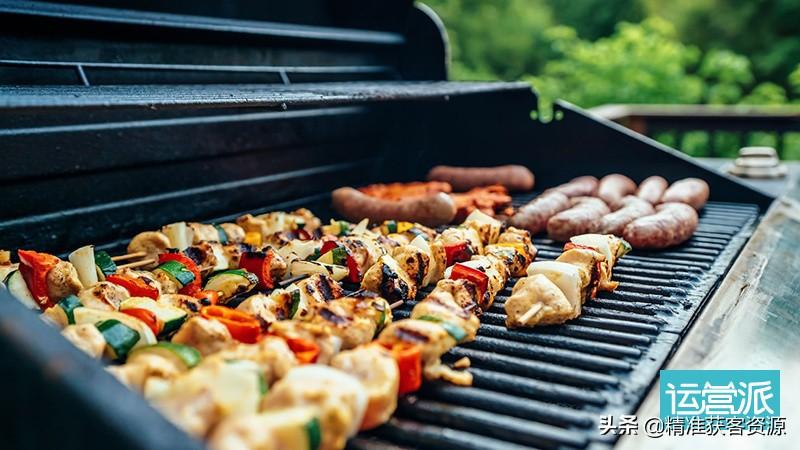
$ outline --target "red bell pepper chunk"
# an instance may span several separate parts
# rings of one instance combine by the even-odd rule
[[[304,229],[299,229],[296,231],[297,237],[298,239],[303,240],[309,240],[313,239],[313,237],[310,232]]]
[[[45,310],[56,303],[57,299],[51,299],[48,292],[47,275],[51,269],[59,263],[61,259],[49,254],[26,250],[18,250],[18,255],[20,262],[19,270],[26,284],[32,295],[42,309]]]
[[[266,251],[258,252],[246,252],[241,255],[239,264],[239,268],[244,269],[256,275],[259,280],[259,288],[264,289],[272,289],[275,285],[271,272],[271,263],[274,258],[274,253],[270,248]]]
[[[470,249],[467,240],[459,243],[447,245],[444,246],[445,252],[446,254],[447,266],[460,262],[467,261],[472,257],[472,253]]]
[[[299,338],[285,338],[286,343],[295,355],[297,361],[301,364],[312,364],[316,362],[320,352],[319,346],[315,342]]]
[[[485,273],[481,271],[463,264],[458,263],[453,266],[451,273],[450,279],[464,279],[473,283],[477,287],[479,299],[482,299],[488,288],[488,277]]]
[[[348,281],[354,283],[360,283],[361,277],[360,268],[353,256],[352,256],[348,250],[347,255]]]
[[[325,240],[320,250],[320,255],[324,255],[325,254],[329,251],[338,246],[337,242],[334,240]]]
[[[258,341],[261,333],[261,329],[259,321],[253,316],[244,312],[221,306],[214,305],[201,308],[200,315],[208,320],[215,320],[225,325],[234,339],[244,343],[254,343]]]
[[[121,310],[122,313],[129,315],[138,319],[147,325],[153,332],[156,337],[163,329],[163,322],[160,321],[153,312],[142,308],[128,308],[130,309]]]
[[[390,349],[393,357],[397,363],[400,377],[398,388],[398,396],[419,390],[422,383],[422,372],[421,351],[419,345],[401,342],[395,344]]]
[[[113,274],[106,277],[106,281],[115,284],[124,288],[134,297],[146,297],[158,300],[159,292],[157,288],[148,284],[140,278],[117,274]]]
[[[192,282],[182,287],[178,292],[181,294],[193,296],[197,292],[201,290],[202,280],[199,268],[193,260],[187,256],[181,253],[164,253],[159,255],[159,264],[162,264],[167,261],[176,261],[184,265],[188,270],[194,274],[194,278]]]

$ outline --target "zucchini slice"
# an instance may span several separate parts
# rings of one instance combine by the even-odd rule
[[[134,362],[143,355],[150,354],[156,354],[177,363],[181,367],[188,370],[198,365],[201,361],[202,357],[199,351],[193,347],[175,343],[167,342],[159,342],[152,345],[141,347],[133,351],[128,358],[128,362]]]
[[[78,307],[73,310],[75,324],[96,324],[100,322],[112,319],[116,320],[127,326],[135,331],[139,334],[139,340],[135,343],[134,348],[155,344],[157,340],[151,329],[143,322],[129,315],[115,311],[109,311],[93,309],[85,307]]]
[[[24,280],[20,271],[19,270],[15,270],[8,274],[4,281],[4,282],[10,293],[18,299],[22,304],[31,309],[37,310],[40,309],[38,304],[32,295]]]
[[[182,287],[194,281],[195,275],[183,264],[174,260],[169,260],[158,266],[155,270],[159,270],[165,273]]]
[[[116,263],[112,260],[110,255],[105,251],[97,251],[94,255],[94,262],[100,274],[102,274],[102,280],[104,280],[106,276],[110,275],[116,272],[117,268]]]
[[[65,313],[67,320],[68,325],[75,324],[74,311],[77,308],[83,306],[80,300],[77,296],[73,295],[69,295],[57,303],[57,306]]]
[[[158,302],[150,298],[142,297],[133,297],[123,301],[120,305],[120,311],[137,308],[145,309],[153,313],[164,325],[162,330],[159,336],[166,336],[177,330],[184,323],[188,316],[187,312],[180,308],[169,304]]]
[[[115,319],[107,319],[97,323],[96,326],[103,336],[106,342],[106,352],[110,359],[115,360],[124,360],[128,354],[140,339],[140,335],[137,331]]]
[[[215,273],[207,280],[204,290],[211,290],[219,292],[221,299],[227,300],[237,295],[251,291],[258,284],[258,280],[257,276],[243,269],[235,269]]]

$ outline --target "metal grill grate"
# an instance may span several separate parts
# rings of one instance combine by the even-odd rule
[[[481,317],[481,327],[476,341],[453,349],[444,359],[447,363],[465,356],[471,359],[474,384],[470,389],[441,383],[428,383],[419,394],[401,399],[396,415],[389,423],[349,442],[352,449],[395,448],[476,449],[551,448],[606,448],[614,444],[614,437],[598,435],[596,420],[601,415],[631,414],[636,410],[657,373],[687,330],[696,313],[713,290],[748,238],[758,215],[758,207],[749,204],[709,203],[700,214],[700,225],[693,238],[681,247],[659,252],[635,251],[618,261],[613,278],[621,282],[618,291],[603,294],[583,307],[583,316],[564,325],[513,331],[506,330],[503,304],[517,279],[511,279],[490,310]],[[546,238],[537,238],[538,260],[555,259],[561,252],[561,246]],[[414,302],[395,312],[396,319],[407,318]],[[516,205],[527,203],[531,196],[516,198]]]

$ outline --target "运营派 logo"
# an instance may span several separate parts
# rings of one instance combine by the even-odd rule
[[[661,370],[660,375],[660,416],[664,419],[671,417],[699,417],[703,418],[714,416],[750,418],[755,417],[768,418],[780,415],[780,371],[776,370]]]

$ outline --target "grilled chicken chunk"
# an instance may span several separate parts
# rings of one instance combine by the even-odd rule
[[[75,268],[71,263],[64,261],[60,261],[46,274],[46,280],[49,298],[58,299],[74,294],[78,294],[83,287]]]
[[[102,357],[106,344],[105,339],[101,333],[94,324],[84,324],[80,325],[70,325],[62,330],[62,335],[79,349],[91,357],[97,359]]]
[[[113,311],[119,309],[121,302],[130,297],[129,291],[123,287],[106,281],[102,281],[91,287],[81,290],[77,295],[83,306],[90,308]]]
[[[210,241],[220,241],[220,234],[217,228],[213,225],[194,222],[190,222],[186,225],[190,227],[193,233],[193,244],[198,244]]]
[[[613,235],[588,234],[571,237],[570,242],[565,245],[564,250],[568,250],[572,248],[581,248],[590,249],[602,254],[605,258],[599,266],[600,271],[598,287],[598,290],[612,292],[618,285],[619,283],[611,280],[613,268],[619,258],[630,252],[631,248],[629,244],[624,240]]]
[[[457,326],[464,331],[465,335],[458,343],[474,341],[480,322],[476,315],[463,309],[459,305],[450,293],[439,290],[431,293],[414,307],[411,314],[411,319],[431,320],[434,319],[439,322]]]
[[[314,406],[320,411],[319,420],[322,437],[321,449],[342,449],[348,438],[356,434],[363,420],[368,400],[365,388],[355,377],[333,368],[320,365],[306,365],[294,368],[282,379],[273,386],[263,400],[261,406],[262,411],[279,410],[300,406]]]
[[[238,344],[213,354],[205,359],[238,360],[246,360],[256,363],[260,369],[264,380],[269,386],[286,375],[290,369],[298,365],[294,354],[282,338],[273,336],[268,336],[254,344]]]
[[[195,262],[202,275],[207,275],[212,272],[229,269],[229,264],[226,257],[223,245],[217,242],[203,241],[195,244],[184,250],[185,255]]]
[[[359,429],[363,430],[374,428],[384,423],[391,417],[397,406],[397,395],[399,383],[399,373],[397,364],[391,354],[385,349],[378,345],[366,345],[352,350],[344,351],[335,356],[331,362],[331,366],[357,378],[365,388],[367,396],[367,407]]]
[[[430,255],[425,252],[421,249],[417,247],[409,245],[403,245],[393,250],[392,257],[409,277],[416,287],[422,286],[428,274],[430,267]]]
[[[290,293],[281,289],[277,289],[268,295],[258,294],[249,297],[237,306],[237,310],[248,313],[259,319],[264,330],[272,323],[290,318],[292,298]]]
[[[136,278],[142,282],[157,289],[160,296],[163,292],[162,287],[160,282],[156,278],[154,274],[150,272],[130,269],[125,269],[118,271],[118,274],[128,277]]]
[[[245,237],[245,233],[244,229],[240,226],[234,223],[224,223],[219,225],[225,233],[228,243],[240,243],[244,241]]]
[[[181,309],[187,312],[188,316],[191,317],[198,315],[200,310],[204,306],[210,306],[210,301],[203,299],[198,299],[191,296],[179,294],[164,294],[158,297],[158,302],[170,305]]]
[[[606,259],[603,255],[593,250],[580,248],[575,248],[564,252],[555,260],[571,264],[579,268],[581,277],[581,285],[583,286],[582,299],[584,301],[595,297],[600,279],[600,265]]]
[[[525,255],[513,246],[509,246],[501,244],[492,244],[485,247],[485,252],[487,257],[490,256],[498,259],[502,261],[507,269],[510,276],[519,277],[525,276],[527,267],[531,263],[526,259]]]
[[[458,263],[471,268],[477,270],[486,274],[488,279],[488,286],[483,298],[478,299],[478,305],[483,313],[489,310],[494,301],[495,296],[501,291],[507,280],[507,269],[504,262],[500,259],[490,256],[484,256],[476,255],[469,261]],[[450,278],[453,268],[451,265],[445,272],[445,277]]]
[[[194,347],[204,356],[220,351],[233,344],[233,339],[225,325],[217,321],[206,319],[198,316],[194,316],[186,321],[172,338],[172,342],[186,345]]]
[[[241,259],[241,255],[245,252],[251,251],[255,250],[250,245],[243,243],[231,243],[233,244],[224,245],[223,250],[225,258],[228,262],[228,268],[238,268]]]
[[[339,243],[343,245],[359,267],[360,273],[364,273],[381,258],[380,257],[386,254],[387,250],[373,238],[365,236],[347,236],[340,239]]]
[[[154,270],[152,273],[155,279],[157,280],[161,287],[161,294],[177,294],[181,287],[174,278],[169,275],[163,270]]]
[[[463,279],[456,280],[445,278],[438,282],[431,294],[444,293],[451,295],[458,306],[466,311],[471,311],[476,314],[482,312],[477,306],[476,300],[478,296],[477,288],[473,283]]]
[[[471,228],[459,227],[452,227],[444,230],[436,239],[446,245],[444,246],[458,244],[466,241],[468,244],[468,250],[473,255],[478,255],[483,254],[483,244],[478,232]]]
[[[510,296],[504,306],[507,315],[506,324],[509,328],[535,326],[533,325],[559,324],[576,317],[575,309],[558,287],[543,274],[535,275],[521,278],[515,285]]]
[[[497,242],[498,244],[503,243],[522,244],[525,257],[531,262],[534,260],[537,253],[537,250],[532,241],[531,236],[529,231],[512,227],[508,227],[504,232],[499,235]]]
[[[469,214],[464,221],[463,226],[470,228],[476,231],[484,245],[492,244],[497,242],[503,223],[481,211],[476,209]]]
[[[338,282],[326,275],[319,274],[315,274],[305,279],[300,281],[286,289],[291,295],[295,291],[299,292],[299,298],[297,306],[291,307],[297,312],[290,318],[303,320],[313,314],[313,310],[317,305],[321,305],[331,300],[342,297],[344,292]]]
[[[156,378],[164,380],[171,380],[186,371],[185,367],[182,367],[173,360],[164,356],[153,353],[142,354],[137,355],[135,359],[131,359],[125,364],[117,366],[111,366],[106,369],[121,382],[130,388],[140,392],[144,392],[146,383],[152,378]]]
[[[416,294],[416,284],[392,257],[385,255],[380,258],[377,263],[370,268],[365,274],[361,283],[361,288],[367,290],[380,294],[383,297],[390,301],[395,301],[399,300],[406,301],[415,298]]]
[[[447,379],[445,374],[440,370],[442,364],[440,360],[441,356],[456,345],[456,341],[440,323],[426,320],[410,319],[391,323],[380,333],[377,342],[385,347],[390,348],[397,343],[402,342],[420,346],[423,369],[423,375],[430,380],[441,378]]]
[[[311,317],[306,319],[308,322],[328,327],[330,331],[341,339],[341,348],[345,350],[371,342],[379,330],[387,323],[391,322],[391,313],[390,306],[386,300],[376,296],[371,297],[364,296],[360,297],[345,297],[333,300],[327,303],[316,306]]]
[[[528,276],[532,276],[538,274],[542,274],[558,287],[572,307],[573,318],[578,317],[581,313],[581,308],[584,301],[583,296],[585,291],[585,287],[582,280],[583,275],[578,267],[569,263],[553,261],[539,261],[531,264],[527,270]]]

